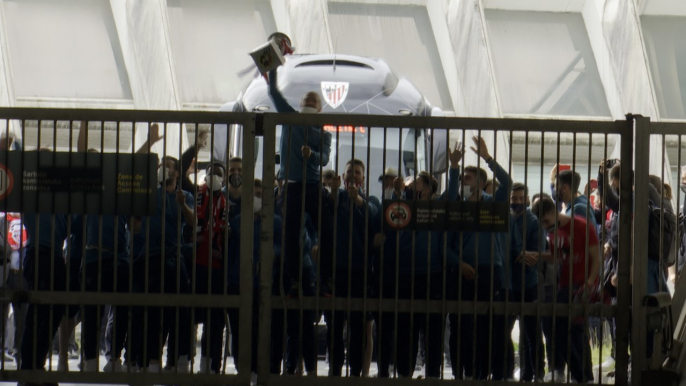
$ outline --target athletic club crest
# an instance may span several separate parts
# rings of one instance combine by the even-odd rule
[[[335,109],[343,103],[346,99],[349,88],[349,82],[321,82],[321,88],[324,99],[328,105]]]

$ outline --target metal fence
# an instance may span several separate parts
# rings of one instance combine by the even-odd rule
[[[4,381],[153,384],[257,384],[414,382],[413,377],[431,383],[455,378],[466,384],[485,384],[491,380],[513,381],[517,357],[522,381],[561,383],[594,378],[601,383],[628,384],[630,362],[633,384],[641,384],[641,370],[648,367],[646,318],[658,309],[646,304],[647,280],[641,268],[649,265],[647,242],[648,224],[632,218],[647,218],[651,209],[631,202],[647,202],[649,134],[680,135],[677,128],[658,126],[639,116],[616,122],[327,115],[25,109],[0,109],[0,149],[2,210],[15,215],[28,230],[29,244],[13,248],[26,256],[16,270],[8,269],[12,258],[7,257],[2,298],[18,313],[20,303],[30,304],[25,332],[22,369],[0,360],[0,375]],[[601,186],[596,207],[576,200],[576,192],[587,183],[589,196],[599,161],[609,159],[615,145],[622,165],[635,165],[635,183],[624,168],[615,183],[619,212],[633,215],[614,218],[616,242],[606,259],[603,247],[612,230],[605,227],[609,191]],[[58,371],[51,354],[41,372],[41,347],[47,347],[63,315],[81,315],[81,371]],[[164,145],[159,157],[187,152],[158,179],[157,157],[148,155],[156,126],[163,134],[184,127],[190,134],[190,154],[179,144]],[[111,358],[129,363],[119,371],[102,372],[109,358],[100,355],[100,321],[106,304],[113,318]],[[176,178],[199,176],[204,169],[224,182],[223,194],[213,193],[211,183],[194,184],[184,195]],[[77,147],[82,120],[87,122],[101,143],[91,153],[87,135]],[[209,127],[207,146],[214,150],[219,140],[228,150],[222,160],[197,147]],[[555,190],[553,217],[531,193]],[[616,362],[614,379],[601,364],[612,350]],[[133,130],[149,130],[148,143],[137,144]],[[492,194],[481,194],[489,178],[501,184]],[[515,183],[536,180],[520,198]],[[255,174],[261,172],[261,198],[255,200]],[[519,342],[511,342],[512,327],[519,318]],[[29,281],[25,289],[13,284],[12,275]],[[198,322],[203,324],[205,338],[195,343]],[[82,187],[84,175],[102,190]],[[613,338],[602,343],[610,325],[617,327]],[[550,162],[562,166],[547,179]],[[24,143],[9,139],[19,129]],[[74,242],[79,223],[86,232]],[[6,215],[5,233],[15,230]],[[347,379],[376,372],[376,378]],[[51,145],[40,138],[52,130]],[[13,246],[7,242],[4,255],[12,256]],[[326,169],[333,169],[333,181],[326,180]]]

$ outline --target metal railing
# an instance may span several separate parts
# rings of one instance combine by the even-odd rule
[[[156,204],[121,213],[133,192],[113,194],[115,213],[103,211],[110,197],[101,192],[23,193],[20,211],[8,205],[6,211],[23,213],[22,222],[36,209],[47,210],[54,230],[56,216],[77,214],[67,208],[40,204],[41,200],[83,201],[84,229],[99,232],[96,245],[81,241],[84,256],[96,250],[95,271],[71,271],[68,253],[64,273],[77,272],[81,280],[76,289],[54,287],[59,237],[51,238],[52,259],[29,245],[36,262],[52,264],[45,275],[53,286],[45,290],[3,288],[4,304],[20,302],[49,308],[49,324],[62,315],[61,305],[77,305],[83,316],[89,306],[112,306],[126,311],[127,359],[140,365],[120,372],[55,371],[55,364],[47,360],[50,371],[18,370],[0,360],[0,375],[5,381],[154,384],[248,384],[254,371],[258,384],[343,383],[365,371],[365,354],[380,378],[355,379],[358,383],[409,382],[420,373],[428,384],[456,377],[466,384],[485,384],[490,379],[507,381],[514,374],[511,334],[515,319],[519,318],[521,380],[530,376],[543,383],[544,367],[567,369],[563,379],[555,378],[553,385],[578,377],[578,366],[602,361],[608,349],[602,343],[604,320],[616,323],[614,383],[601,366],[590,370],[602,383],[629,384],[629,340],[634,384],[640,384],[640,370],[647,367],[643,354],[647,336],[644,324],[630,322],[647,316],[654,309],[644,305],[646,279],[629,268],[648,265],[646,243],[633,235],[648,234],[647,224],[619,216],[615,304],[596,301],[610,297],[602,284],[581,292],[573,283],[595,277],[590,267],[610,231],[592,228],[597,215],[606,219],[605,198],[600,196],[599,211],[587,204],[581,216],[561,171],[550,178],[557,192],[556,205],[565,200],[579,217],[556,214],[550,228],[528,232],[545,213],[530,213],[522,218],[510,214],[513,184],[538,179],[538,186],[528,185],[528,193],[549,189],[543,160],[552,152],[560,165],[568,161],[575,183],[591,182],[599,159],[608,159],[613,145],[619,146],[623,165],[636,164],[635,193],[630,173],[621,173],[618,193],[620,212],[648,217],[648,209],[631,203],[647,201],[647,118],[628,117],[626,121],[604,122],[343,115],[267,114],[31,109],[0,109],[0,141],[12,150],[0,153],[0,163],[14,174],[15,182],[35,161],[38,173],[45,157],[72,159],[65,170],[99,170],[102,186],[109,186],[105,171],[118,170],[120,164],[105,165],[105,153],[82,155],[73,145],[82,121],[112,126],[151,129],[210,126],[209,149],[215,149],[215,138],[225,138],[227,149],[235,148],[232,135],[216,135],[230,125],[241,131],[241,153],[203,163],[197,144],[202,132],[196,129],[190,142],[195,164],[187,164],[181,156],[177,174],[199,175],[200,164],[226,164],[222,178],[229,181],[232,157],[241,156],[243,184],[222,195],[239,206],[224,205],[201,184],[190,190],[192,221],[182,219],[184,209],[166,212],[177,194],[164,175],[158,186],[156,158],[144,155],[152,144],[133,141],[129,151],[114,151],[122,165],[139,171]],[[162,359],[166,334],[171,336],[167,349],[188,357],[193,355],[181,351],[182,341],[196,335],[197,316],[209,331],[198,350],[208,353],[219,335],[222,361],[218,374],[197,373],[200,353],[190,358],[190,374],[180,369],[183,361],[173,357],[171,373],[149,371],[148,358]],[[126,269],[114,269],[114,276],[126,275],[127,289],[105,290],[107,256],[109,251],[105,229],[119,229],[103,225],[103,220],[125,215],[130,255],[115,256]],[[64,127],[72,134],[66,156],[31,151],[45,146],[39,133],[46,123],[49,130]],[[494,195],[480,195],[470,204],[467,175],[480,176],[479,168],[491,169],[502,186]],[[393,195],[375,198],[377,172],[391,168],[408,178],[406,187],[397,180]],[[36,143],[10,144],[10,131],[34,128]],[[515,149],[508,139],[515,134],[541,137],[540,143]],[[262,206],[254,207],[255,164],[262,164]],[[599,345],[589,351],[589,324],[601,323]],[[403,205],[414,219],[402,226],[389,215]],[[229,367],[229,334],[239,348],[236,371]],[[328,168],[343,180],[325,190],[323,176]],[[560,136],[572,136],[572,154],[560,154]],[[588,233],[582,248],[558,243],[579,238],[578,230]],[[425,344],[424,371],[415,371],[418,347]],[[325,340],[328,363],[317,359],[319,341]],[[551,253],[548,282],[544,283],[543,254]],[[200,235],[212,241],[206,260],[199,262],[199,250],[208,251]],[[527,272],[523,262],[527,251],[538,258]],[[524,151],[524,164],[513,164],[513,151]],[[322,314],[328,328],[323,339],[317,335]],[[148,353],[150,334],[157,338],[159,350]],[[581,259],[584,273],[574,276],[574,258]],[[426,192],[438,199],[423,203],[416,193]],[[472,136],[485,141],[472,143],[483,157],[471,156]],[[151,319],[162,327],[171,323],[164,334],[149,325]],[[290,372],[314,374],[308,378],[280,376]],[[204,192],[215,199],[192,206]],[[221,315],[221,323],[208,322],[216,309]],[[363,161],[356,180],[354,158]],[[334,155],[324,163],[327,142]],[[594,252],[591,231],[601,240]],[[460,219],[449,217],[456,212],[473,214]],[[603,263],[599,266],[600,284],[606,276]],[[300,145],[307,145],[314,154],[307,157]],[[225,216],[211,216],[218,204]],[[195,230],[184,236],[182,223]],[[108,148],[102,135],[99,150]],[[157,231],[154,216],[163,218]],[[8,192],[6,206],[16,199]],[[485,185],[482,177],[470,186]],[[561,269],[573,280],[562,280]],[[34,335],[43,321],[35,320]],[[68,221],[68,236],[76,221]],[[212,281],[222,284],[213,292]]]

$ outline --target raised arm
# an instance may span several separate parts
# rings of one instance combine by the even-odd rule
[[[277,71],[278,70],[274,69],[269,72],[269,93],[272,100],[278,112],[283,112],[292,113],[297,112],[286,100],[278,89],[277,82]]]

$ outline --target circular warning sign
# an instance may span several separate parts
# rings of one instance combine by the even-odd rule
[[[11,192],[13,188],[14,184],[14,180],[12,172],[3,164],[0,164],[0,200],[4,200]]]
[[[411,209],[406,203],[402,202],[394,202],[387,207],[385,214],[386,222],[392,227],[398,229],[404,228],[409,225],[412,215]]]

